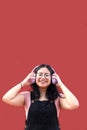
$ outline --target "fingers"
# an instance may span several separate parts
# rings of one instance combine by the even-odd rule
[[[35,77],[35,73],[33,72],[31,72],[29,76],[31,79],[31,77]]]

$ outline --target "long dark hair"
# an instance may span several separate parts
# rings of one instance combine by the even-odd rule
[[[36,75],[37,73],[40,68],[44,68],[44,67],[48,69],[51,75],[51,83],[48,87],[46,93],[46,97],[49,98],[47,99],[51,101],[52,100],[53,101],[54,100],[59,96],[60,96],[56,87],[56,85],[52,84],[52,75],[55,71],[50,65],[44,64],[42,64],[38,66],[33,70]],[[39,99],[40,97],[40,93],[38,85],[35,83],[37,82],[34,83],[31,85],[33,89],[32,94],[32,99],[35,100]]]

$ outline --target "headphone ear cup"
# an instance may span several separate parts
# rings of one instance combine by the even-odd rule
[[[31,84],[35,83],[36,79],[34,74],[29,80],[30,84]],[[38,66],[37,66],[33,68],[32,73],[33,71],[35,75],[35,71]]]
[[[53,76],[52,77],[52,84],[54,84],[54,85],[58,83],[57,79]],[[53,67],[51,67],[54,72],[55,74],[55,71]]]
[[[54,85],[58,83],[57,79],[52,76],[52,84],[54,84]]]
[[[32,76],[29,80],[30,84],[36,83],[35,82],[35,76]]]

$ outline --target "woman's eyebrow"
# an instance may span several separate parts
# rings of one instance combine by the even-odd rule
[[[51,74],[48,72],[44,73],[42,72],[38,72],[38,73],[47,74]]]

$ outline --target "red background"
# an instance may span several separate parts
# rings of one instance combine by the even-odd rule
[[[6,104],[1,101],[1,99],[5,92],[18,83],[24,79],[25,77],[33,68],[35,66],[42,63],[46,63],[52,65],[60,76],[62,80],[66,85],[77,97],[79,99],[80,105],[79,109],[72,111],[62,110],[60,114],[60,118],[61,130],[87,130],[87,105],[86,98],[87,100],[86,94],[87,82],[86,77],[87,79],[87,51],[86,47],[87,41],[87,7],[86,0],[79,0],[81,1],[75,0],[72,1],[68,0],[61,0],[63,1],[57,0],[54,1],[50,0],[34,0],[30,1],[28,0],[14,1],[10,0],[0,1],[0,59],[0,130],[23,130],[24,128],[25,114],[23,108],[13,107]]]

